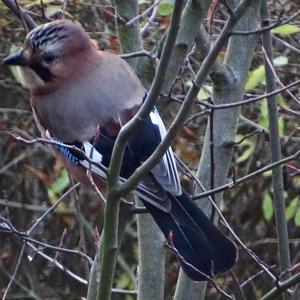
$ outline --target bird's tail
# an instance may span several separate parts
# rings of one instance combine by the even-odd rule
[[[196,281],[203,281],[219,273],[227,271],[233,267],[237,258],[237,251],[236,246],[231,240],[226,237],[211,223],[207,217],[197,205],[191,201],[186,193],[179,196],[174,196],[168,193],[168,197],[172,203],[169,212],[163,211],[148,202],[143,201],[145,206],[152,216],[162,231],[166,238],[169,246],[176,252],[179,257],[181,262],[181,266],[188,277]]]

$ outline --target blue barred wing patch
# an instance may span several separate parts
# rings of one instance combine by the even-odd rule
[[[62,144],[54,144],[54,147],[64,156],[69,160],[76,165],[79,165],[80,163],[80,157],[77,155],[75,155],[79,153],[77,151],[77,153],[73,150],[63,145],[62,141],[58,140],[59,139],[54,138],[54,141]]]

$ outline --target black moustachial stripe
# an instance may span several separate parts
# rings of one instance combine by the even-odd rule
[[[30,68],[45,82],[49,82],[53,80],[54,76],[48,68],[39,63],[34,64],[30,65]]]

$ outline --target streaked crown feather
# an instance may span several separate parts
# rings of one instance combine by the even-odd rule
[[[25,39],[24,46],[29,49],[34,53],[45,50],[50,51],[56,51],[64,53],[69,52],[71,47],[73,52],[84,47],[89,44],[89,37],[80,25],[66,20],[58,20],[38,26],[30,32],[28,34]]]

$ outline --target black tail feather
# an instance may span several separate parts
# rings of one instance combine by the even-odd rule
[[[199,207],[189,199],[188,195],[184,193],[180,196],[175,196],[168,194],[171,204],[171,208],[169,212],[165,212],[150,204],[144,200],[145,206],[152,216],[164,234],[170,245],[181,257],[181,265],[187,276],[196,281],[200,281],[207,280],[207,276],[211,277],[216,274],[227,271],[233,267],[236,261],[237,255],[237,250],[235,244],[221,233],[209,220]]]

